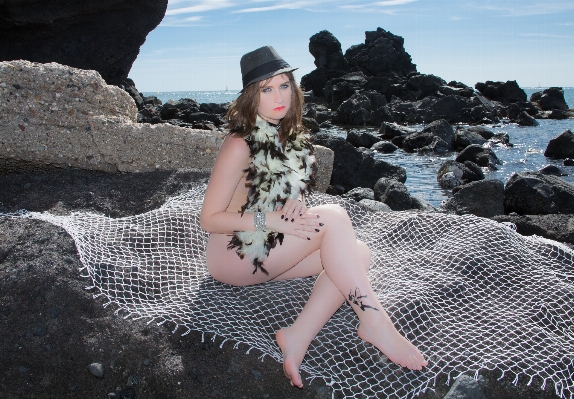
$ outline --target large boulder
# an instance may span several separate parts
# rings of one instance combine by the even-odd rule
[[[412,74],[408,79],[405,85],[407,89],[416,92],[416,100],[421,99],[430,95],[437,95],[441,87],[446,85],[446,81],[441,78],[431,74]]]
[[[308,90],[312,90],[315,96],[320,97],[324,96],[324,87],[328,80],[337,77],[344,75],[348,69],[348,65],[346,60],[343,55],[340,42],[328,31],[324,30],[310,37],[309,50],[315,59],[315,70],[301,78],[301,86]]]
[[[400,211],[412,209],[412,199],[406,187],[403,183],[393,179],[385,178],[380,178],[373,187],[375,199],[389,206],[393,211]]]
[[[97,1],[39,0],[0,1],[0,36],[2,43],[0,47],[0,61],[27,60],[42,63],[55,62],[82,69],[98,71],[108,84],[120,85],[127,77],[132,65],[139,53],[140,46],[145,42],[146,37],[163,19],[167,6],[168,0],[103,0]]]
[[[445,211],[455,213],[460,215],[467,214],[471,214],[482,217],[492,217],[496,215],[504,214],[504,184],[498,180],[480,180],[456,187],[453,191],[453,196],[446,201],[442,206]]]
[[[474,144],[467,147],[459,153],[455,160],[461,163],[465,163],[466,161],[470,161],[482,167],[488,167],[492,169],[496,169],[501,162],[493,151],[489,148],[485,148],[476,144]]]
[[[352,130],[353,131],[348,132],[346,140],[356,147],[361,147],[370,148],[376,143],[380,142],[381,140],[379,137],[369,132]]]
[[[492,218],[499,222],[509,222],[514,224],[518,233],[525,236],[536,235],[561,242],[570,244],[574,244],[574,214],[557,214],[535,215],[521,215],[514,214],[510,215],[499,215]]]
[[[481,146],[489,140],[485,138],[478,132],[471,129],[462,128],[458,128],[455,133],[455,140],[454,145],[455,149],[459,151],[462,150],[468,146],[474,144],[480,145]]]
[[[383,139],[393,139],[394,137],[405,136],[409,134],[416,133],[415,129],[405,126],[399,125],[393,122],[382,122],[379,131],[379,136]]]
[[[6,100],[0,101],[0,143],[0,162],[5,168],[11,165],[27,163],[55,167],[71,167],[112,172],[152,171],[158,169],[176,169],[182,167],[211,168],[222,139],[222,133],[192,130],[166,124],[151,125],[146,123],[136,123],[137,107],[127,92],[115,86],[107,85],[97,72],[78,69],[54,63],[41,64],[24,61],[0,62],[0,97]]]
[[[450,151],[454,149],[455,135],[453,128],[447,121],[441,119],[441,120],[434,121],[424,127],[422,131],[408,135],[403,139],[402,147],[405,151],[430,152],[440,153]]]
[[[560,87],[552,87],[542,91],[533,93],[531,96],[530,101],[536,104],[540,109],[545,111],[556,110],[560,110],[564,111],[568,110],[568,106],[564,98],[564,90]]]
[[[361,72],[353,72],[336,78],[331,79],[325,83],[323,93],[329,105],[332,109],[336,109],[346,100],[358,91],[363,89],[367,82],[366,76]]]
[[[369,76],[386,76],[393,75],[405,77],[411,73],[416,72],[416,65],[412,63],[411,56],[404,50],[404,39],[380,28],[375,31],[369,31],[365,32],[365,40],[364,44],[352,46],[345,52],[345,57],[351,67],[362,71]]]
[[[374,157],[374,151],[366,149],[358,149],[341,137],[322,132],[318,132],[314,137],[314,143],[331,149],[334,153],[333,171],[331,177],[331,184],[341,186],[345,192],[357,187],[363,187],[372,188],[380,177],[389,177],[401,182],[406,182],[406,169],[393,165]]]
[[[361,126],[370,125],[379,125],[383,120],[390,121],[392,117],[386,106],[386,99],[382,94],[376,91],[361,91],[354,94],[340,105],[336,112],[335,122],[346,125],[357,125]]]
[[[542,174],[538,172],[523,172],[513,174],[507,182],[505,188],[504,201],[505,213],[515,212],[522,215],[531,215],[561,213],[566,214],[574,213],[574,185],[566,182],[558,176]]]
[[[516,81],[509,81],[505,82],[497,81],[487,81],[483,83],[481,82],[476,83],[475,88],[483,95],[489,99],[507,104],[517,102],[523,102],[527,100],[527,96],[523,89],[520,88]]]
[[[544,153],[546,157],[559,159],[572,158],[574,157],[574,135],[571,130],[567,130],[555,137],[550,140]]]
[[[457,162],[453,160],[449,160],[442,164],[437,173],[437,181],[442,188],[449,189],[475,181],[484,179],[484,174],[481,168],[471,161],[467,161],[464,163]]]

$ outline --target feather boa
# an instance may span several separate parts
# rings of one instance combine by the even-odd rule
[[[256,126],[252,133],[244,137],[250,149],[251,156],[253,160],[247,170],[246,183],[249,187],[247,201],[241,208],[240,213],[273,212],[289,199],[297,199],[299,195],[308,193],[315,184],[314,176],[316,171],[316,167],[312,145],[307,134],[291,132],[283,148],[278,136],[277,128],[261,118],[257,116]],[[267,275],[268,273],[263,264],[269,254],[270,250],[283,241],[284,234],[268,229],[235,232],[228,245],[227,249],[235,249],[240,258],[248,257],[254,266],[253,274],[260,270]]]

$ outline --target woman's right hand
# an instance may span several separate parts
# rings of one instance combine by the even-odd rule
[[[319,233],[323,225],[320,221],[320,215],[308,211],[298,218],[289,220],[290,219],[282,218],[282,211],[266,212],[266,227],[274,231],[299,237],[306,240],[310,240],[313,236],[313,234]]]

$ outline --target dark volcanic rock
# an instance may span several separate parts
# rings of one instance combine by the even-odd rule
[[[376,183],[374,186],[374,193],[375,199],[388,205],[393,211],[400,211],[407,210],[412,208],[412,199],[405,185],[402,183],[393,179],[381,178]]]
[[[429,124],[420,132],[414,133],[406,136],[402,143],[402,147],[405,151],[432,152],[440,153],[452,150],[454,149],[455,135],[453,128],[447,121],[440,119]]]
[[[371,148],[376,151],[383,153],[392,153],[399,149],[398,148],[398,147],[391,142],[387,141],[380,141],[376,143],[371,147]]]
[[[386,106],[386,101],[384,96],[380,93],[376,91],[358,91],[340,105],[336,112],[335,122],[346,125],[358,125],[362,126],[369,125],[378,125],[383,121],[392,121],[392,116]]]
[[[0,1],[0,35],[2,42],[0,49],[0,61],[16,60],[20,59],[43,63],[55,62],[73,67],[98,71],[108,84],[120,85],[126,79],[131,68],[148,33],[154,29],[163,19],[167,6],[168,0],[104,0],[98,1],[38,0]]]
[[[452,212],[460,215],[465,214],[471,214],[482,217],[492,217],[496,215],[504,214],[504,184],[498,180],[480,180],[456,187],[453,191],[453,196],[444,203],[443,209],[448,212]]]
[[[456,158],[456,161],[463,163],[467,161],[470,161],[482,167],[488,167],[492,169],[496,169],[496,165],[502,164],[501,162],[493,151],[489,148],[485,148],[479,145],[473,144],[475,145],[470,145],[460,152]]]
[[[536,235],[565,243],[570,244],[570,247],[574,247],[574,214],[558,214],[536,215],[514,215],[499,215],[492,218],[499,222],[510,222],[514,224],[518,233],[525,236]]]
[[[383,139],[393,139],[394,137],[405,136],[409,134],[416,133],[416,130],[405,126],[399,125],[395,123],[386,122],[382,122],[379,131],[379,136]]]
[[[550,140],[544,153],[546,157],[559,159],[570,158],[574,158],[574,134],[569,130],[567,130],[555,137]]]
[[[460,151],[470,145],[475,144],[482,146],[488,140],[475,131],[468,129],[457,129],[455,136],[455,141],[454,145],[455,149]]]
[[[446,85],[446,82],[441,78],[431,74],[428,75],[424,74],[417,74],[411,76],[407,81],[405,86],[408,89],[416,92],[416,99],[418,100],[428,96],[432,94],[436,96],[441,87]]]
[[[361,147],[370,148],[376,143],[380,142],[381,140],[379,137],[371,133],[363,131],[350,131],[347,135],[347,141],[351,143],[354,147]]]
[[[564,98],[564,93],[562,87],[551,87],[540,92],[536,92],[531,95],[530,101],[537,104],[540,109],[545,111],[554,110],[560,110],[564,111],[568,110],[568,106]]]
[[[483,83],[481,81],[474,86],[484,96],[491,100],[498,101],[504,103],[525,102],[527,99],[526,93],[519,86],[516,81],[499,82],[487,81]]]
[[[323,91],[324,96],[332,109],[336,109],[346,100],[358,91],[363,89],[367,82],[366,76],[361,72],[351,72],[353,73],[346,74],[340,77],[329,80],[325,85]]]
[[[559,177],[536,172],[524,172],[513,174],[507,182],[505,187],[504,200],[505,213],[515,212],[522,215],[528,215],[551,214],[558,213],[569,214],[574,213],[574,185],[567,183]]]
[[[348,191],[356,187],[365,187],[370,188],[374,186],[378,179],[385,177],[391,178],[404,183],[406,180],[406,171],[405,169],[374,158],[372,150],[362,149],[357,149],[343,138],[319,132],[314,137],[314,144],[322,145],[334,151],[334,159],[333,170],[331,178],[331,185],[338,185],[343,187],[344,191]]]
[[[442,188],[451,189],[457,186],[484,179],[484,174],[481,168],[471,161],[467,161],[464,163],[457,162],[453,160],[449,160],[442,164],[437,173],[437,181]]]
[[[341,196],[345,198],[350,198],[358,202],[364,199],[374,200],[374,191],[370,188],[358,187],[349,191],[343,195]]]
[[[369,31],[365,32],[365,40],[364,44],[352,46],[345,52],[345,57],[350,66],[362,71],[369,76],[383,76],[394,75],[406,77],[409,73],[416,72],[416,65],[412,63],[411,56],[404,50],[404,39],[380,28],[375,31]]]

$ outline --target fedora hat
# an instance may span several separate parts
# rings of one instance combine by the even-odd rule
[[[298,68],[292,68],[276,51],[272,46],[264,46],[243,55],[240,61],[243,85],[243,90],[252,83],[267,79],[276,75],[296,70]]]

